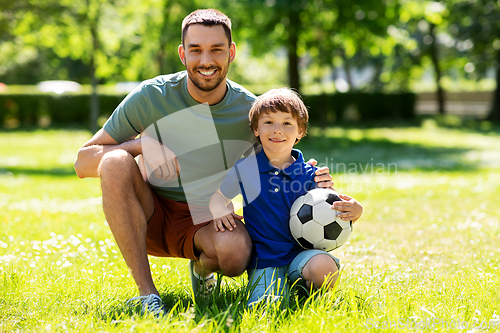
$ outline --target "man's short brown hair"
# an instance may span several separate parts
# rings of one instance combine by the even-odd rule
[[[258,130],[258,122],[262,115],[278,112],[283,112],[291,114],[293,118],[297,121],[299,129],[302,133],[302,137],[304,137],[307,131],[308,121],[308,112],[306,107],[302,100],[301,96],[295,91],[289,88],[281,88],[277,89],[272,89],[260,96],[254,103],[249,113],[250,124],[252,131]]]
[[[182,44],[184,47],[185,38],[188,29],[190,25],[195,24],[201,24],[207,26],[221,25],[223,27],[229,42],[230,46],[232,42],[231,21],[226,15],[219,11],[215,9],[200,9],[193,12],[184,18],[182,25]]]

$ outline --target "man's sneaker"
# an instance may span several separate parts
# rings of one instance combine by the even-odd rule
[[[210,295],[216,287],[217,283],[214,273],[213,273],[206,277],[202,277],[194,271],[194,266],[195,260],[190,260],[188,265],[193,291],[195,295],[202,294],[200,295],[206,296]]]
[[[144,315],[148,314],[152,314],[156,317],[160,317],[166,315],[168,311],[167,310],[166,306],[158,295],[154,294],[151,294],[146,296],[140,296],[132,298],[127,301],[127,305],[132,306],[136,306],[139,302],[141,306],[142,304],[141,310],[141,314]],[[135,302],[136,304],[130,304]]]

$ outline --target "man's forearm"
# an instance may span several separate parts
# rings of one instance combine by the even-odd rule
[[[133,139],[135,140],[128,141],[121,144],[113,145],[94,145],[84,146],[79,150],[75,164],[75,170],[79,178],[95,177],[93,178],[99,177],[98,169],[102,158],[107,152],[113,151],[119,149],[124,150],[131,154],[134,157],[142,153],[142,149],[140,139]]]

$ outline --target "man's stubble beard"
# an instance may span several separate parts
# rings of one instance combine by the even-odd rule
[[[189,70],[185,65],[188,75],[188,77],[193,84],[200,90],[205,92],[209,92],[217,88],[226,77],[229,69],[230,64],[229,57],[228,59],[227,66],[224,72],[220,73],[222,74],[216,77],[216,81],[212,84],[205,83],[203,79],[197,79],[191,70]],[[220,66],[215,68],[215,69],[220,72],[221,70]],[[209,67],[209,69],[214,69],[214,67]],[[200,68],[199,67],[194,70],[199,70]],[[200,69],[204,69],[206,68],[202,68]]]

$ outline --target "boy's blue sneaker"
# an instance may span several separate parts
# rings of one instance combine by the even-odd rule
[[[209,296],[213,291],[217,285],[217,281],[215,277],[214,273],[212,273],[208,276],[203,278],[194,271],[194,266],[195,260],[190,260],[188,265],[192,286],[194,294],[197,295]]]

